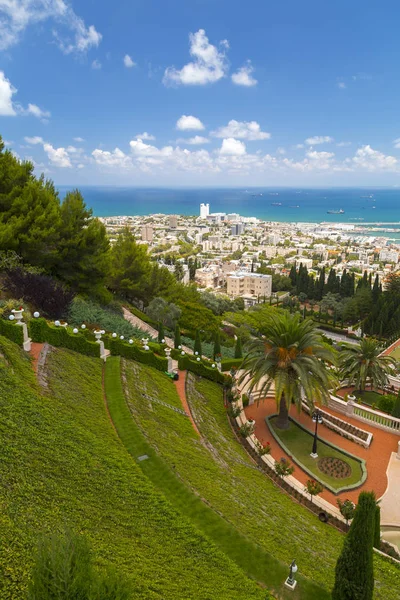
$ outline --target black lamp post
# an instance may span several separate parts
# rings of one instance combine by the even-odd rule
[[[313,458],[317,458],[318,457],[317,450],[317,443],[318,435],[317,437],[318,428],[318,424],[322,424],[323,422],[321,412],[318,408],[316,409],[315,409],[312,415],[312,419],[315,424],[314,440],[313,441],[312,453],[309,455]]]

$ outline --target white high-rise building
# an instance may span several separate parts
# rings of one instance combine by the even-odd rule
[[[200,217],[204,219],[209,215],[209,203],[206,204],[202,203],[200,205]]]

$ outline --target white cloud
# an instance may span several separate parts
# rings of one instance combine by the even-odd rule
[[[230,46],[226,40],[220,42],[220,49],[210,43],[203,29],[199,29],[196,33],[189,34],[190,46],[190,54],[194,60],[185,65],[180,70],[173,67],[168,67],[165,71],[163,79],[163,84],[202,85],[216,82],[227,75],[228,66],[224,50]]]
[[[134,137],[136,138],[134,139],[139,139],[149,141],[153,141],[156,139],[154,135],[150,134],[146,131],[140,134],[136,134]]]
[[[335,145],[338,147],[346,147],[351,145],[351,142],[347,141],[341,141],[343,142],[339,142]]]
[[[96,70],[100,70],[102,67],[102,66],[101,62],[97,59],[94,59],[91,65],[92,69]]]
[[[222,138],[232,137],[240,139],[246,139],[250,141],[268,139],[272,136],[270,133],[261,131],[260,125],[256,121],[246,122],[239,122],[235,120],[230,120],[227,126],[221,127],[216,130],[211,132],[211,135],[215,137]]]
[[[31,145],[44,144],[44,141],[42,137],[38,136],[34,136],[32,137],[24,137],[25,142],[26,142]]]
[[[252,76],[254,69],[252,65],[251,66],[251,61],[248,61],[246,65],[238,69],[238,71],[232,74],[231,78],[234,84],[242,86],[251,87],[257,85],[258,81]]]
[[[239,140],[232,138],[223,139],[222,145],[219,151],[220,155],[240,156],[246,154],[246,147],[244,143]]]
[[[44,151],[46,152],[51,163],[56,166],[62,168],[69,168],[73,166],[68,155],[68,153],[65,148],[61,147],[59,148],[55,148],[49,143],[44,142],[43,147]]]
[[[334,141],[332,137],[328,136],[313,136],[315,137],[310,137],[305,140],[305,144],[310,145],[317,145],[326,143],[330,143]]]
[[[1,25],[0,30],[0,50],[4,50],[16,44],[27,27],[44,21],[51,20],[55,22],[57,29],[52,32],[61,50],[67,54],[74,52],[85,52],[92,47],[97,47],[103,36],[91,25],[87,27],[82,18],[75,13],[71,6],[62,0],[0,0]]]
[[[286,150],[284,148],[280,147],[278,147],[277,150],[277,154],[284,155],[286,154]]]
[[[17,90],[6,77],[3,71],[0,71],[0,116],[12,116],[17,115],[13,105],[12,97],[17,91]]]
[[[85,141],[82,137],[74,137],[73,140],[78,143],[81,143]]]
[[[186,139],[184,138],[178,138],[177,143],[187,144],[192,145],[199,145],[208,143],[211,141],[207,138],[202,136],[196,135],[194,137]]]
[[[47,120],[51,115],[51,113],[38,107],[37,105],[29,103],[27,108],[24,112],[29,115],[31,115],[43,121],[43,122],[47,122]]]
[[[112,152],[96,149],[91,153],[96,163],[102,166],[109,167],[119,167],[124,169],[128,168],[133,165],[129,156],[128,156],[122,151],[117,147]]]
[[[303,143],[300,143],[296,145],[295,148],[298,149],[303,149],[305,147]]]
[[[84,149],[83,148],[79,148],[72,146],[67,146],[67,148],[66,149],[69,154],[74,154],[78,155],[83,153],[84,151]]]
[[[400,147],[400,138],[398,138],[394,140],[393,143],[395,148],[399,149]]]
[[[386,155],[379,151],[373,150],[370,145],[364,145],[356,151],[355,156],[351,159],[354,165],[363,169],[370,171],[375,171],[398,170],[399,161],[394,156]]]
[[[123,59],[123,60],[125,67],[130,68],[131,68],[137,65],[136,64],[128,54],[126,54]]]
[[[345,82],[341,81],[340,80],[337,84],[339,89],[346,89],[347,86],[346,86]]]
[[[192,116],[182,115],[178,120],[176,124],[176,128],[183,131],[186,130],[204,130],[204,126],[202,122],[196,117]]]

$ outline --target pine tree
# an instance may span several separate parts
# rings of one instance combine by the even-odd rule
[[[213,357],[215,361],[218,357],[221,357],[220,335],[218,331],[215,335],[214,342]]]
[[[243,355],[242,348],[241,338],[238,336],[236,340],[235,350],[234,355],[235,358],[242,358]]]
[[[194,350],[195,354],[197,352],[199,356],[202,356],[202,351],[201,340],[200,331],[198,330],[196,330],[196,334],[194,346]]]
[[[178,349],[181,344],[181,337],[179,324],[176,324],[175,331],[174,341],[174,345],[175,349]]]
[[[353,521],[344,542],[343,548],[336,565],[334,587],[332,593],[332,600],[372,600],[374,584],[373,567],[373,547],[376,517],[376,500],[373,492],[361,492]]]

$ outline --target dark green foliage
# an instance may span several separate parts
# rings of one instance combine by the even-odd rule
[[[22,346],[23,342],[23,334],[22,327],[13,322],[0,317],[0,334],[19,345]]]
[[[109,342],[109,348],[112,355],[118,355],[153,367],[162,372],[166,372],[168,368],[168,362],[166,357],[158,356],[149,350],[144,350],[135,344],[130,344],[122,340],[116,339],[111,339]]]
[[[29,330],[32,341],[37,342],[46,342],[53,346],[67,348],[88,356],[100,357],[100,348],[97,342],[88,340],[82,333],[72,334],[66,328],[61,326],[57,327],[49,324],[42,318],[30,320]]]
[[[375,548],[380,549],[381,539],[381,510],[378,504],[376,504],[375,511],[375,517],[374,538],[374,544],[373,544]]]
[[[221,373],[220,373],[216,367],[214,368],[206,366],[203,362],[198,362],[192,359],[187,355],[183,356],[179,356],[178,365],[180,370],[187,370],[192,372],[205,378],[215,382],[223,384],[226,380],[226,377]]]
[[[345,519],[346,521],[346,525],[348,525],[348,521],[353,519],[354,518],[355,506],[353,502],[351,500],[347,499],[343,501],[339,498],[338,497],[337,504],[340,511],[340,512]]]
[[[52,277],[42,274],[26,271],[20,267],[7,272],[4,282],[5,289],[15,298],[22,298],[36,309],[43,313],[45,317],[56,319],[67,317],[68,310],[74,296],[73,292],[59,283]]]
[[[133,325],[124,318],[121,313],[121,309],[110,304],[104,307],[94,302],[84,299],[80,297],[76,297],[71,304],[68,317],[68,322],[79,327],[84,323],[100,329],[103,329],[107,332],[114,333],[128,337],[133,337],[139,339],[143,338],[143,331]]]
[[[233,368],[238,369],[242,363],[242,358],[234,358],[230,359],[223,359],[221,363],[222,372],[223,371],[230,371],[232,367]]]
[[[335,583],[332,593],[332,600],[372,600],[374,584],[373,565],[373,545],[375,532],[376,512],[376,500],[373,492],[362,492],[359,496],[358,503],[350,529],[345,539],[342,551],[337,562],[335,574]]]
[[[221,352],[220,335],[218,331],[215,335],[214,339],[214,343],[213,356],[214,360],[222,358],[221,357]]]
[[[196,333],[196,334],[194,346],[194,353],[196,353],[196,351],[199,356],[202,356],[202,352],[201,339],[200,332],[197,328]]]
[[[240,358],[242,358],[243,355],[241,338],[238,336],[236,341],[234,357],[237,359]]]
[[[164,330],[164,326],[162,322],[158,324],[158,341],[159,343],[163,343],[163,340],[165,340]]]
[[[146,310],[147,315],[155,322],[160,323],[171,329],[173,329],[181,315],[181,310],[173,303],[169,303],[164,299],[159,297],[155,297],[150,303]]]
[[[395,418],[400,418],[400,389],[399,389],[392,411],[392,416],[397,417]]]
[[[179,324],[176,324],[175,330],[174,341],[174,348],[177,349],[178,349],[179,346],[181,346],[181,337],[180,328]]]
[[[151,272],[151,267],[150,262],[145,245],[137,244],[134,235],[129,229],[125,229],[118,237],[110,252],[110,262],[108,284],[111,290],[128,298],[146,300],[146,286],[149,280]]]

